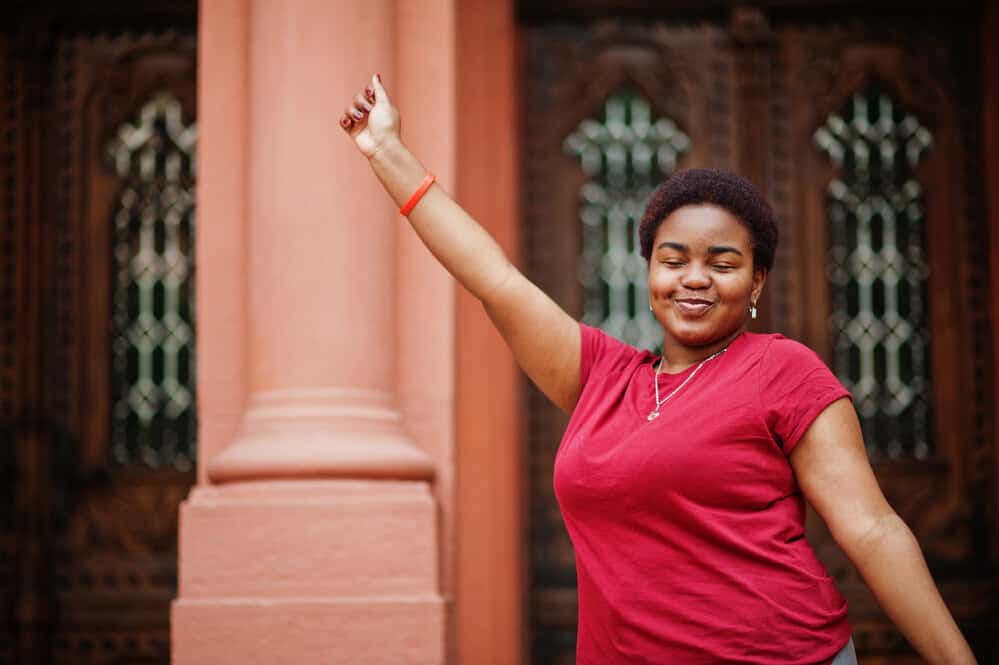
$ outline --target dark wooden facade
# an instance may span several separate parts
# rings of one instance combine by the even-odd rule
[[[930,212],[936,428],[932,458],[878,463],[876,470],[889,498],[919,537],[945,597],[985,664],[999,660],[996,577],[994,325],[997,241],[989,232],[987,203],[998,216],[999,129],[983,144],[988,107],[999,113],[999,84],[986,85],[985,68],[996,78],[995,47],[980,36],[985,2],[951,2],[946,15],[912,12],[913,2],[882,2],[873,14],[867,3],[821,0],[713,1],[521,0],[525,252],[531,277],[575,315],[582,305],[575,275],[579,238],[574,205],[583,174],[559,149],[562,139],[623,81],[631,84],[694,139],[682,164],[731,167],[753,178],[773,200],[782,226],[782,248],[763,303],[760,329],[784,331],[828,355],[828,287],[818,266],[825,264],[823,190],[834,170],[812,146],[811,133],[862,82],[875,77],[933,127],[937,148],[921,166],[919,178],[935,191]],[[176,507],[195,477],[191,471],[113,465],[108,454],[109,404],[107,330],[110,314],[108,213],[118,185],[102,151],[111,132],[157,91],[168,89],[194,118],[197,4],[188,0],[148,4],[103,0],[87,3],[17,1],[0,7],[0,511],[0,663],[166,663],[169,658],[168,607],[176,592]],[[551,493],[551,463],[565,420],[527,387],[530,488],[531,617],[534,663],[572,663],[576,614],[573,557]],[[918,663],[814,518],[808,535],[848,596],[864,663]],[[988,21],[999,32],[994,7]]]
[[[97,3],[84,8],[73,3],[12,3],[0,10],[4,28],[0,34],[0,243],[3,259],[0,405],[0,663],[167,663],[169,659],[169,603],[176,594],[177,507],[194,481],[193,471],[113,462],[108,448],[111,402],[109,336],[111,316],[111,211],[122,184],[108,162],[107,145],[121,124],[132,120],[149,97],[165,90],[181,100],[189,119],[195,114],[195,3],[161,5],[151,10],[121,3]]]
[[[900,458],[875,460],[875,469],[887,497],[918,537],[945,598],[983,663],[999,658],[999,604],[996,600],[996,554],[993,342],[988,289],[988,226],[984,157],[982,5],[958,4],[947,17],[887,4],[872,12],[836,2],[748,2],[733,10],[725,3],[578,3],[525,3],[522,81],[524,236],[529,275],[574,315],[582,315],[584,294],[576,275],[581,246],[577,200],[586,175],[563,150],[563,141],[585,119],[597,116],[604,100],[625,84],[649,101],[655,115],[672,119],[691,140],[678,167],[707,166],[735,169],[753,180],[772,200],[781,230],[781,248],[762,301],[759,331],[782,331],[830,357],[830,291],[827,273],[828,230],[825,191],[837,170],[815,145],[812,133],[855,92],[874,80],[932,129],[935,143],[914,174],[926,189],[929,327],[932,343],[933,453],[924,459]],[[530,472],[531,600],[534,663],[571,663],[576,623],[573,555],[551,488],[552,462],[567,419],[530,386],[526,386]],[[808,536],[849,601],[858,650],[864,663],[919,663],[814,514],[810,514]]]

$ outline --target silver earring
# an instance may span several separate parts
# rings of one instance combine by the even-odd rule
[[[649,311],[652,312],[654,311],[653,308],[652,304],[650,302],[649,307]]]
[[[756,318],[757,320],[757,313],[758,315],[757,309],[755,303],[750,305],[749,311],[751,319],[755,320]]]

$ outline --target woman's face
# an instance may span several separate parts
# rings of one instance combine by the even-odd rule
[[[758,300],[766,275],[764,270],[754,270],[751,236],[748,228],[724,208],[708,204],[684,206],[673,211],[659,227],[654,240],[649,268],[649,297],[655,316],[664,327],[666,344],[673,342],[688,347],[704,347],[727,339],[741,330],[747,319],[750,305]]]

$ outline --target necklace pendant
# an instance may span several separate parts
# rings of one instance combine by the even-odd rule
[[[659,416],[659,411],[660,410],[656,409],[649,413],[649,414],[647,418],[648,421],[651,421],[655,419]]]

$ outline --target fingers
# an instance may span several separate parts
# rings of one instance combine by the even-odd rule
[[[360,94],[354,99],[352,104],[344,109],[344,113],[340,120],[340,124],[343,129],[348,130],[361,123],[367,116],[372,107],[362,100],[363,103],[359,103]]]
[[[370,87],[373,89],[374,94],[374,98],[380,101],[390,102],[388,94],[382,84],[381,78],[379,74],[376,74],[372,76]]]
[[[344,130],[349,131],[354,127],[363,121],[372,110],[377,98],[388,100],[380,83],[380,77],[376,74],[372,79],[372,85],[366,86],[363,92],[356,94],[351,105],[345,108],[344,113],[340,120],[340,125]],[[376,96],[376,87],[382,91],[382,94]]]
[[[366,93],[358,93],[353,100],[353,107],[361,111],[365,114],[369,114],[373,107],[372,103],[368,99]]]
[[[365,113],[364,113],[352,105],[345,108],[342,116],[340,120],[340,124],[342,128],[348,131],[365,119]]]

